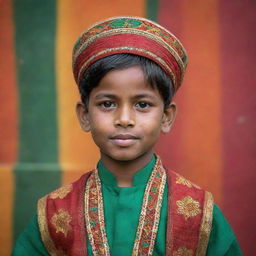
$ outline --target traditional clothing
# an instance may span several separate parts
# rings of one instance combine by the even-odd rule
[[[217,206],[212,209],[212,201],[210,195],[179,175],[168,172],[168,179],[164,187],[163,195],[158,224],[158,229],[151,255],[227,255],[237,256],[241,254],[238,244],[231,229]],[[65,186],[51,193],[39,201],[38,208],[38,220],[40,231],[35,218],[29,228],[22,235],[18,241],[13,255],[92,255],[96,242],[93,245],[87,230],[86,220],[90,220],[83,212],[86,212],[85,188],[88,183],[88,179],[94,172],[84,176],[73,184]],[[131,255],[134,248],[134,242],[137,238],[136,231],[140,221],[140,214],[145,196],[145,191],[150,181],[153,171],[159,168],[163,170],[161,163],[153,157],[150,163],[133,176],[133,187],[123,188],[118,187],[115,177],[99,161],[98,172],[101,186],[105,224],[106,238],[108,242],[110,255]],[[145,241],[139,246],[142,250],[149,247]],[[100,226],[96,219],[89,222],[95,227]],[[207,194],[209,199],[200,200],[201,196]],[[93,215],[96,211],[97,204],[91,208]],[[102,255],[108,255],[105,251],[102,251]],[[92,194],[96,191],[90,187]],[[155,192],[155,185],[151,188]],[[149,222],[152,228],[154,223]],[[95,203],[94,197],[90,199]],[[97,234],[101,233],[99,228]],[[98,243],[104,247],[105,244]],[[146,230],[150,230],[149,226]],[[210,239],[208,244],[209,235]]]

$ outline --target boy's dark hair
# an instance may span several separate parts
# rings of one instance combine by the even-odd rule
[[[145,78],[153,88],[157,88],[164,101],[164,108],[168,107],[171,102],[174,92],[173,85],[171,80],[162,69],[161,67],[154,62],[147,58],[141,56],[130,54],[125,53],[121,53],[105,57],[97,61],[90,66],[83,75],[83,76],[79,84],[79,90],[81,97],[81,99],[84,104],[88,103],[90,93],[94,88],[98,86],[101,80],[109,71],[128,68],[132,66],[141,66],[144,74]]]

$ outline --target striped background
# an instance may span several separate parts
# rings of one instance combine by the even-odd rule
[[[254,173],[256,165],[256,123],[255,119],[256,107],[255,93],[256,75],[255,63],[256,55],[255,29],[256,25],[256,3],[252,0],[237,1],[231,0],[158,0],[95,0],[91,1],[79,0],[0,0],[0,144],[0,255],[9,255],[15,239],[35,212],[37,199],[59,186],[75,179],[85,170],[92,168],[100,156],[89,135],[82,132],[76,119],[74,110],[78,95],[71,71],[71,51],[74,41],[84,28],[101,19],[118,15],[129,15],[144,16],[157,21],[175,33],[185,45],[189,55],[189,64],[185,81],[175,100],[178,105],[179,111],[175,127],[171,133],[161,138],[157,148],[167,166],[179,172],[214,193],[215,199],[222,209],[234,229],[245,255],[254,255],[256,248],[255,244],[256,230],[256,174]]]

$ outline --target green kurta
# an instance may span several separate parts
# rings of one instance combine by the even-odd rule
[[[145,188],[155,163],[155,157],[153,157],[149,164],[134,175],[132,187],[118,187],[116,179],[109,170],[107,170],[100,161],[98,165],[99,174],[102,184],[102,189],[104,204],[104,211],[106,231],[111,255],[126,256],[131,255],[132,250],[140,214],[141,207]],[[213,220],[209,243],[207,251],[207,256],[238,256],[242,255],[239,246],[232,230],[218,207],[214,204],[213,216]],[[37,218],[35,216],[28,226],[20,236],[13,251],[13,256],[28,255],[49,255],[46,250],[42,242],[38,225]],[[159,226],[154,249],[154,255],[165,255],[166,223],[167,225],[167,184],[164,193],[162,206]],[[88,250],[88,255],[93,255],[91,247],[87,238]]]

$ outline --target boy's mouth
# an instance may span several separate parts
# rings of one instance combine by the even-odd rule
[[[118,134],[110,138],[111,142],[118,146],[123,147],[131,146],[133,144],[138,140],[140,139],[138,137],[131,134]]]

